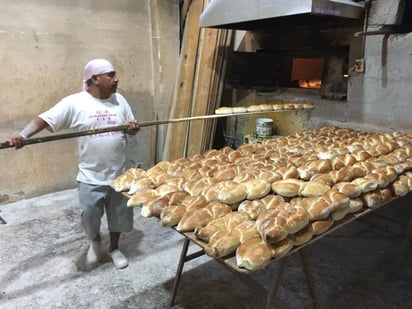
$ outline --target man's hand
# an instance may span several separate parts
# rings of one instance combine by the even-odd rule
[[[24,139],[21,135],[17,135],[12,137],[8,139],[7,140],[7,141],[10,145],[16,147],[14,148],[19,149],[23,147],[24,145]]]
[[[140,127],[137,121],[135,120],[129,120],[124,123],[127,125],[129,125],[129,127],[126,132],[127,134],[131,135],[135,135],[140,129]]]

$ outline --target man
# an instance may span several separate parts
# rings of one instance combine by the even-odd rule
[[[128,260],[118,248],[120,234],[132,230],[133,226],[133,209],[126,206],[127,198],[116,192],[109,186],[110,182],[126,170],[126,150],[127,142],[125,132],[111,132],[102,134],[83,136],[78,139],[78,150],[79,154],[77,179],[79,196],[81,207],[81,225],[91,243],[87,253],[86,262],[89,266],[99,262],[101,253],[100,245],[101,241],[100,231],[101,219],[106,209],[110,238],[110,245],[109,252],[116,268],[125,268],[128,264]],[[16,136],[11,138],[7,141],[17,148],[21,148],[25,139],[45,129],[54,132],[64,129],[73,128],[80,131],[127,124],[129,127],[126,133],[134,136],[140,128],[125,98],[117,92],[118,80],[113,66],[109,61],[102,59],[93,59],[85,67],[83,85],[83,91],[78,93],[67,96],[50,109],[36,117]]]

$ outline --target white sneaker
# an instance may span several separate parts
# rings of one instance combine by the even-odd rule
[[[101,257],[101,245],[100,241],[92,241],[88,250],[86,258],[86,262],[88,265],[95,264],[99,262]]]
[[[116,249],[111,252],[110,253],[112,260],[116,268],[120,269],[128,266],[128,261],[127,259],[119,249]]]

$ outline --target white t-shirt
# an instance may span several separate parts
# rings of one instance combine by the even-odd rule
[[[81,131],[108,127],[122,125],[128,120],[134,119],[130,106],[122,95],[115,93],[109,98],[105,100],[101,100],[94,97],[87,92],[84,91],[65,97],[49,110],[39,115],[51,128],[53,132],[65,129],[72,128]],[[126,161],[126,134],[120,131],[83,136],[78,139],[79,153],[79,161],[78,165],[79,171],[76,181],[97,185],[107,185],[119,175],[125,171]]]

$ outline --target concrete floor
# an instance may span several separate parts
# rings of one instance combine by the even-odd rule
[[[135,212],[135,230],[122,236],[121,243],[122,250],[129,258],[130,264],[126,269],[116,270],[106,252],[101,263],[96,269],[86,269],[84,263],[88,244],[80,230],[77,191],[69,190],[0,206],[0,215],[8,224],[0,224],[0,308],[168,308],[174,279],[184,238],[172,229],[162,227],[155,218],[142,218],[137,208]],[[412,308],[412,247],[408,246],[401,263],[397,263],[403,244],[402,240],[412,213],[412,199],[410,195],[385,206],[306,247],[310,267],[321,308],[369,308],[373,309]],[[265,308],[265,299],[217,262],[205,255],[185,264],[174,308]],[[285,269],[277,297],[295,308],[307,301],[308,291],[300,266],[300,254],[294,253],[286,258]],[[279,263],[273,263],[265,269],[253,273],[249,276],[267,287],[279,267]],[[102,230],[107,247],[107,229],[104,223]],[[189,250],[196,251],[198,247],[191,245]]]

